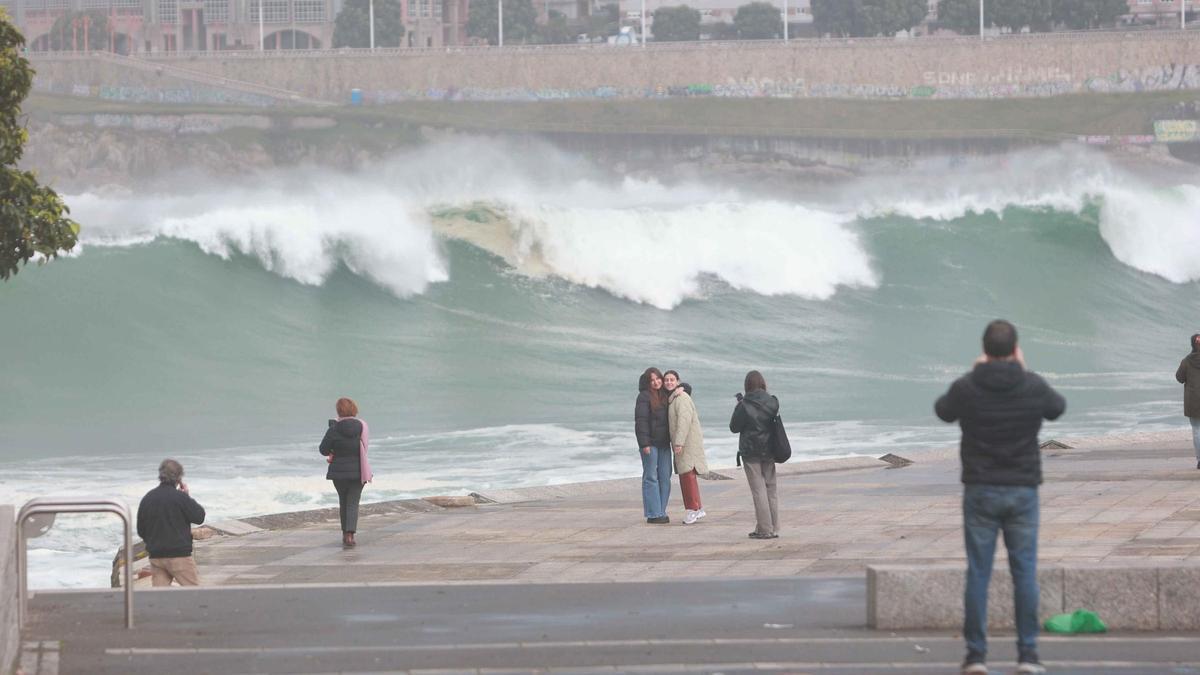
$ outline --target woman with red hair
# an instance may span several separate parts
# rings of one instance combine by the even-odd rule
[[[355,537],[360,499],[363,488],[373,477],[367,458],[369,431],[366,422],[358,418],[358,407],[352,399],[340,398],[336,403],[337,418],[329,420],[328,428],[319,447],[319,452],[327,458],[328,466],[326,479],[332,481],[339,497],[339,513],[343,535],[343,546],[348,548],[356,546]]]

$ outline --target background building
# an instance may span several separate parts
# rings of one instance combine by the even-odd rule
[[[1158,25],[1166,27],[1178,27],[1180,22],[1180,2],[1187,2],[1187,18],[1189,23],[1196,18],[1195,14],[1200,10],[1200,0],[1127,0],[1130,11],[1130,15],[1134,23]]]
[[[654,11],[662,7],[671,7],[685,4],[701,12],[702,33],[708,27],[722,23],[731,24],[739,7],[754,0],[644,0],[648,26],[652,24]],[[788,23],[793,26],[798,25],[812,25],[811,0],[788,0]],[[619,17],[622,25],[634,26],[635,30],[640,30],[642,0],[619,0]],[[779,8],[783,12],[783,0],[767,0]],[[653,35],[652,25],[649,32]]]
[[[0,4],[23,32],[30,50],[47,51],[60,44],[63,51],[85,51],[93,26],[84,18],[72,24],[59,23],[57,36],[52,36],[56,21],[67,12],[98,11],[107,16],[113,50],[123,54],[242,49],[257,49],[260,41],[259,12],[262,16],[262,40],[264,49],[322,49],[331,47],[335,20],[344,0],[0,0]],[[408,32],[404,42],[411,47],[436,47],[465,44],[468,0],[401,0],[402,20]]]

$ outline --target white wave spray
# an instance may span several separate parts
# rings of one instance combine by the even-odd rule
[[[1079,213],[1092,204],[1099,206],[1099,232],[1118,261],[1179,284],[1200,280],[1200,179],[1194,175],[1159,187],[1113,166],[1100,155],[1068,147],[962,161],[934,159],[898,175],[866,177],[844,187],[841,198],[773,199],[694,182],[667,185],[650,179],[609,180],[588,163],[545,146],[519,149],[500,140],[460,139],[425,147],[355,175],[310,169],[263,174],[234,186],[206,183],[166,185],[148,195],[92,193],[68,197],[76,216],[85,224],[84,245],[137,245],[163,236],[193,242],[207,253],[227,258],[236,253],[255,256],[267,270],[305,284],[321,284],[339,264],[404,298],[450,277],[437,238],[460,238],[503,257],[521,273],[553,276],[667,310],[702,294],[702,278],[714,276],[737,290],[826,300],[843,287],[876,287],[879,281],[854,223],[860,219],[890,215],[947,223],[974,213],[1020,208]],[[448,210],[466,210],[480,204],[500,217],[490,224],[438,216]]]
[[[972,213],[992,212],[1002,216],[1008,208],[1041,209],[1078,214],[1094,203],[1099,209],[1099,232],[1117,261],[1175,283],[1200,281],[1200,172],[1194,166],[1154,176],[1136,175],[1113,165],[1104,154],[1066,145],[1054,151],[1040,150],[965,161],[938,160],[927,162],[902,175],[872,178],[849,189],[843,201],[861,217],[897,215],[920,220],[953,221]]]

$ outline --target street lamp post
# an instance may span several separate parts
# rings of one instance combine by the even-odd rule
[[[503,48],[503,0],[498,0],[498,46]]]
[[[788,40],[788,0],[783,0],[783,41],[786,43]]]
[[[645,0],[642,0],[641,5],[641,37],[642,47],[646,47],[647,37],[647,21]]]
[[[984,0],[980,0],[979,11],[979,29],[981,41],[984,37]]]
[[[375,47],[375,30],[374,13],[373,0],[369,0],[369,48],[373,51]]]
[[[258,0],[259,27],[260,39],[260,52],[265,51],[265,36],[264,25],[263,4],[263,0]]]

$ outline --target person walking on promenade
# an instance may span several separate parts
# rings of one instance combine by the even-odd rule
[[[191,497],[187,485],[183,481],[184,470],[180,463],[172,459],[164,459],[159,466],[159,486],[149,491],[141,500],[137,514],[137,533],[144,541],[150,560],[153,587],[170,587],[173,580],[183,586],[199,586],[200,580],[193,554],[192,524],[201,525],[206,517],[205,509]]]
[[[635,405],[635,431],[642,463],[642,494],[645,518],[649,524],[664,524],[670,522],[666,512],[671,486],[670,481],[672,468],[668,414],[668,402],[663,387],[663,378],[659,369],[650,367],[639,378],[639,392]]]
[[[764,377],[755,369],[745,375],[744,384],[745,395],[737,394],[738,402],[733,412],[729,426],[731,433],[739,433],[739,452],[754,504],[756,519],[756,528],[748,537],[755,539],[772,539],[778,537],[779,529],[775,462],[769,447],[769,440],[774,418],[779,412],[780,406],[777,398],[768,393]]]
[[[337,419],[329,420],[327,431],[319,446],[319,452],[327,458],[328,466],[326,479],[333,482],[339,498],[339,512],[344,547],[354,547],[360,499],[364,486],[374,478],[368,460],[369,429],[366,422],[358,418],[358,407],[351,398],[339,398],[336,403]]]
[[[985,674],[987,649],[986,626],[988,591],[998,531],[1003,533],[1014,591],[1019,673],[1044,673],[1037,651],[1039,589],[1036,575],[1039,520],[1038,486],[1043,482],[1038,436],[1043,420],[1056,420],[1065,410],[1066,401],[1039,376],[1027,370],[1014,325],[1001,319],[989,323],[983,335],[983,355],[976,360],[972,372],[956,380],[935,403],[935,413],[944,422],[959,422],[962,431],[960,449],[962,467],[964,540],[968,566],[964,597],[964,635],[967,651],[961,672]]]
[[[702,505],[698,481],[699,474],[708,472],[701,426],[691,394],[690,386],[679,381],[679,374],[672,369],[664,374],[663,381],[669,397],[668,413],[670,434],[676,472],[678,476],[685,509],[683,524],[690,525],[706,515]]]
[[[1179,383],[1184,384],[1184,415],[1189,418],[1192,430],[1194,448],[1197,462],[1197,469],[1200,469],[1200,333],[1192,334],[1190,342],[1192,350],[1181,362],[1176,374],[1176,378]]]

